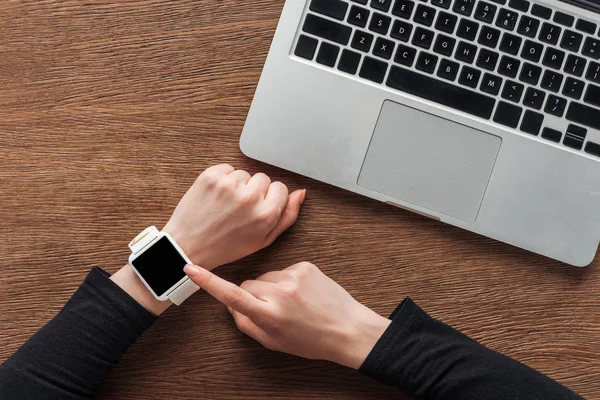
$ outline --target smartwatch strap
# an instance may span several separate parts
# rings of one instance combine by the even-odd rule
[[[150,226],[135,237],[128,245],[133,254],[137,254],[155,239],[160,233],[155,226]],[[191,279],[187,279],[179,286],[168,295],[168,297],[174,304],[179,306],[181,303],[194,293],[200,289]],[[182,254],[188,263],[192,263],[191,262],[186,255]]]
[[[137,254],[139,252],[156,238],[159,234],[158,229],[154,226],[150,226],[143,231],[134,238],[128,245],[131,250],[133,254]]]
[[[169,294],[168,298],[176,305],[178,306],[185,300],[200,289],[191,279],[187,279],[182,284]]]

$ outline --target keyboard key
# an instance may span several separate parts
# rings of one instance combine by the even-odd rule
[[[521,53],[521,57],[526,59],[530,61],[537,62],[540,60],[543,49],[543,45],[529,40],[526,40]]]
[[[513,128],[517,128],[522,112],[522,108],[505,102],[501,100],[498,104],[494,118],[494,122]]]
[[[519,104],[524,89],[524,85],[513,81],[507,80],[502,91],[502,96],[504,99],[512,101]]]
[[[498,53],[496,53],[486,49],[481,49],[478,56],[477,60],[476,65],[482,68],[492,71],[495,69],[499,57]]]
[[[528,88],[525,95],[523,102],[524,105],[538,110],[541,109],[545,99],[546,94],[542,91],[537,89],[532,88]]]
[[[554,45],[558,42],[562,29],[554,24],[544,23],[539,36],[539,40]]]
[[[546,127],[546,128],[543,129],[542,134],[541,136],[545,139],[552,141],[556,143],[559,143],[562,137],[562,133],[560,131]]]
[[[457,16],[453,15],[446,12],[440,12],[437,19],[435,26],[436,29],[447,33],[452,34],[454,31],[457,21]]]
[[[564,95],[572,98],[577,100],[580,99],[585,83],[582,81],[569,77],[566,80],[562,93]]]
[[[570,27],[573,25],[574,21],[574,17],[571,15],[562,12],[556,11],[553,19],[556,23]]]
[[[545,117],[541,114],[530,110],[526,110],[520,128],[521,131],[537,136],[539,133]]]
[[[412,29],[412,25],[406,22],[398,20],[395,20],[390,33],[391,37],[405,42],[409,40]]]
[[[515,26],[519,14],[514,11],[508,9],[502,8],[499,12],[498,17],[496,21],[496,26],[509,30],[513,30]]]
[[[569,55],[564,69],[568,73],[579,77],[582,76],[586,65],[586,61],[584,58],[572,55]]]
[[[470,67],[466,66],[462,68],[461,74],[459,78],[459,83],[472,88],[477,88],[478,84],[481,74],[480,70]]]
[[[453,81],[456,79],[460,65],[459,63],[446,59],[442,59],[439,66],[437,74],[438,76],[448,80]]]
[[[589,80],[598,83],[600,83],[600,64],[594,62],[590,62],[587,72],[586,77]]]
[[[459,60],[471,64],[474,60],[477,49],[478,48],[474,45],[461,41],[458,45],[455,55],[455,58]]]
[[[389,10],[392,2],[392,0],[371,0],[370,5],[373,8],[386,12]]]
[[[480,1],[476,9],[475,14],[475,19],[483,21],[487,23],[492,23],[495,16],[497,10],[497,6],[491,4],[484,1]]]
[[[387,34],[391,22],[391,18],[387,16],[378,13],[374,13],[372,17],[371,21],[369,25],[369,30],[385,35]]]
[[[452,0],[431,0],[431,4],[435,6],[440,7],[445,9],[449,9]]]
[[[600,106],[600,87],[592,84],[589,84],[584,99],[585,102],[593,105]]]
[[[312,0],[309,8],[311,11],[331,17],[339,20],[343,20],[345,16],[348,6],[346,2],[338,0]]]
[[[560,46],[563,48],[573,52],[578,52],[580,47],[583,40],[583,35],[579,33],[570,30],[566,30],[563,35]]]
[[[596,24],[586,20],[580,19],[579,18],[576,25],[576,29],[591,34],[595,34],[597,29],[597,25]]]
[[[388,64],[382,61],[372,58],[368,56],[365,56],[359,74],[360,77],[370,80],[377,83],[382,83],[384,79],[387,70]]]
[[[500,37],[500,31],[496,29],[492,28],[488,26],[483,26],[478,39],[478,43],[491,48],[495,48],[497,44]]]
[[[402,44],[399,44],[397,48],[396,55],[394,61],[398,63],[409,67],[413,64],[416,54],[416,49]]]
[[[348,16],[347,20],[350,24],[361,27],[365,27],[367,23],[370,12],[369,10],[353,5]]]
[[[413,20],[418,23],[428,26],[431,26],[435,18],[436,10],[430,7],[420,4],[417,7]]]
[[[567,100],[561,97],[553,95],[549,95],[544,110],[547,113],[558,117],[562,117],[564,113],[565,109],[567,105]]]
[[[377,38],[375,45],[373,49],[373,54],[380,57],[387,59],[391,59],[395,45],[393,41],[387,39],[381,38]]]
[[[523,15],[518,25],[517,32],[522,35],[527,36],[534,39],[537,34],[538,28],[539,30],[540,21],[525,15]]]
[[[598,156],[600,157],[600,145],[593,142],[589,142],[586,144],[585,151],[586,152],[593,155]]]
[[[436,79],[402,68],[393,65],[386,83],[388,86],[438,103],[485,119],[489,119],[492,113],[495,103],[494,98]]]
[[[516,77],[518,70],[520,66],[520,61],[514,58],[507,56],[502,56],[500,63],[498,67],[498,72],[502,75],[507,76],[512,78]]]
[[[560,90],[561,85],[564,78],[563,75],[546,69],[541,83],[541,87],[548,90],[552,91],[556,93]]]
[[[396,0],[396,1],[392,10],[392,14],[399,17],[406,19],[410,19],[414,6],[414,2],[410,0]]]
[[[317,55],[316,59],[317,63],[331,67],[335,65],[340,48],[337,46],[326,42],[322,42]]]
[[[552,14],[552,10],[549,8],[542,6],[538,4],[534,4],[532,8],[531,13],[535,16],[545,19],[549,20]]]
[[[474,6],[475,0],[455,0],[453,8],[453,11],[466,16],[470,16],[472,12]]]
[[[340,58],[337,68],[342,71],[347,73],[354,74],[357,72],[358,67],[361,57],[359,53],[346,49],[344,49]]]
[[[541,76],[542,68],[538,66],[528,63],[524,63],[519,79],[524,82],[536,86]]]
[[[352,30],[352,28],[317,16],[309,13],[306,17],[303,27],[303,31],[323,38],[332,41],[345,45],[348,43]]]
[[[595,38],[587,37],[584,43],[584,44],[582,51],[582,55],[590,57],[599,60],[600,58],[600,40],[599,40]]]
[[[581,139],[570,135],[566,134],[563,140],[563,144],[568,147],[578,150],[582,150],[584,140]]]
[[[456,40],[455,39],[442,34],[438,34],[434,47],[434,52],[442,54],[447,56],[451,56],[454,50]]]
[[[480,25],[478,23],[462,18],[457,31],[457,35],[462,38],[473,41],[475,38]]]
[[[548,46],[544,55],[543,61],[543,65],[555,69],[560,70],[566,54],[562,51]]]
[[[523,0],[510,0],[509,5],[509,7],[511,7],[524,12],[528,12],[530,4],[529,1]]]
[[[300,35],[294,52],[295,55],[312,61],[318,44],[318,40],[304,35]]]
[[[480,90],[489,94],[496,95],[499,93],[501,85],[502,85],[503,79],[495,75],[489,73],[485,73],[483,79],[481,83]]]
[[[522,41],[520,37],[507,33],[506,32],[503,36],[499,49],[504,52],[514,55],[518,55]]]
[[[569,135],[575,136],[582,139],[585,139],[587,135],[587,129],[584,128],[573,124],[569,124],[568,128],[566,133]]]
[[[354,48],[360,50],[364,52],[369,52],[373,41],[374,36],[372,34],[358,30],[356,30],[353,37],[351,45]]]
[[[438,61],[438,57],[432,54],[421,51],[417,59],[416,66],[417,69],[427,73],[433,74]]]
[[[352,0],[352,1],[365,5],[368,3],[368,0]]]
[[[412,44],[426,49],[430,49],[434,36],[434,32],[420,27],[417,27],[414,35],[412,40]]]
[[[587,134],[587,129],[571,124],[567,127],[567,131],[563,140],[563,144],[569,147],[579,150],[583,147],[583,143]]]
[[[506,5],[507,0],[490,0],[501,5]]]

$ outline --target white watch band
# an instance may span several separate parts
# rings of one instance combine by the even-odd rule
[[[158,229],[154,226],[150,226],[143,231],[139,234],[129,243],[128,247],[131,249],[132,253],[136,254],[139,252],[156,238],[159,234]]]
[[[187,279],[186,281],[169,294],[168,298],[172,301],[172,303],[178,306],[182,304],[186,299],[200,289],[191,279]]]
[[[150,226],[135,237],[128,245],[133,254],[137,254],[156,239],[161,234],[155,226]],[[189,279],[187,279],[179,286],[168,295],[168,299],[176,305],[179,305],[194,293],[200,289],[194,282]],[[179,247],[172,241],[175,246],[180,252],[184,259],[190,264],[192,263]],[[171,240],[173,239],[169,236]]]

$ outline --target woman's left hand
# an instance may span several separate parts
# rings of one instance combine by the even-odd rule
[[[306,194],[306,190],[298,190],[290,194],[286,186],[280,182],[272,182],[268,176],[262,173],[258,173],[252,176],[244,170],[236,170],[228,164],[221,164],[209,168],[202,173],[181,200],[163,230],[169,233],[194,263],[210,270],[216,267],[245,257],[269,245],[283,232],[295,222]]]

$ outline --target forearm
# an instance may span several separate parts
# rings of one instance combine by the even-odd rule
[[[154,321],[156,317],[109,279],[108,275],[99,269],[93,269],[82,285],[57,315],[33,336],[12,356],[0,366],[0,393],[7,398],[32,399],[85,399],[92,398],[98,390],[108,374],[131,345]],[[127,279],[126,268],[114,279],[127,289],[137,288],[134,280]]]
[[[168,309],[172,304],[171,300],[163,301],[157,300],[149,291],[129,265],[126,265],[110,277],[110,279],[153,315],[158,316]]]
[[[391,315],[392,322],[361,366],[360,371],[389,385],[395,386],[413,396],[426,399],[495,400],[512,400],[518,398],[549,400],[581,399],[578,395],[542,374],[514,360],[488,349],[452,328],[430,317],[408,298]]]

